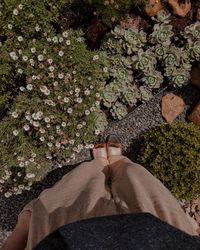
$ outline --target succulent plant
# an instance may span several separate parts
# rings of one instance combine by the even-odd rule
[[[164,63],[165,67],[170,67],[179,66],[180,64],[181,54],[181,50],[178,48],[174,46],[171,46],[166,52],[164,56],[163,55]]]
[[[163,57],[165,54],[167,50],[167,47],[164,46],[160,44],[157,44],[154,48],[154,52],[156,56],[156,58],[160,60],[164,58]]]
[[[144,72],[148,71],[155,67],[155,66],[157,62],[155,54],[149,49],[145,51],[144,51],[141,49],[140,49],[137,54],[138,55],[133,56],[132,59],[134,63],[133,67],[138,70],[142,70]]]
[[[125,87],[123,86],[122,94],[123,96],[122,100],[126,103],[132,106],[132,105],[137,103],[137,101],[140,97],[140,93],[138,87],[134,84],[127,84]]]
[[[119,40],[117,39],[113,39],[113,36],[109,36],[102,45],[101,48],[102,51],[106,51],[108,55],[122,54],[124,50],[120,43],[119,44]]]
[[[107,118],[105,114],[105,113],[100,110],[99,110],[94,113],[95,117],[94,122],[95,120],[95,128],[100,131],[101,131],[101,132],[105,130],[105,129],[108,124]]]
[[[182,86],[187,85],[190,79],[190,72],[183,68],[177,68],[179,69],[174,69],[172,76],[172,83],[174,87],[184,87]]]
[[[200,40],[200,22],[198,22],[200,21],[196,22],[186,27],[183,33],[183,36],[187,39],[189,44],[193,43],[195,41]]]
[[[151,89],[159,88],[161,85],[163,81],[163,77],[161,72],[154,70],[153,70],[149,72],[146,72],[144,78],[143,76],[142,80],[146,85],[148,87]]]
[[[171,14],[166,12],[166,11],[162,9],[163,10],[160,10],[157,14],[156,18],[154,17],[152,17],[153,20],[159,22],[159,23],[163,23],[167,24],[170,23],[169,16],[170,18]]]
[[[194,42],[190,49],[190,54],[192,59],[195,60],[200,61],[200,40],[195,42]]]
[[[154,26],[154,30],[152,34],[150,36],[150,42],[153,44],[159,44],[163,45],[168,46],[171,44],[171,38],[174,34],[173,30],[172,32],[173,26],[171,25],[163,24],[163,23],[161,24],[155,24]]]
[[[122,84],[125,83],[132,82],[133,80],[132,71],[127,69],[124,67],[118,67],[114,68],[114,66],[111,70],[110,68],[110,75],[118,81],[122,82]]]
[[[107,84],[109,85],[106,85],[102,94],[103,103],[106,107],[110,108],[115,101],[116,103],[117,97],[118,99],[118,94],[115,90],[112,84]]]
[[[128,112],[127,113],[127,109],[125,105],[117,101],[113,106],[111,110],[110,111],[112,115],[114,118],[115,119],[116,119],[120,120],[126,116]]]
[[[150,89],[144,86],[140,86],[139,89],[141,94],[141,98],[143,102],[146,101],[148,101],[152,99],[153,97],[153,95]]]

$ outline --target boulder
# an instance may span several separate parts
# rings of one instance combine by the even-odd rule
[[[169,93],[162,97],[161,107],[162,113],[162,115],[167,122],[170,123],[174,121],[177,116],[181,114],[184,110],[185,106],[185,103],[181,97],[177,96],[176,95],[172,93]]]
[[[200,127],[200,101],[189,116],[188,115],[188,120],[192,122],[198,126]]]

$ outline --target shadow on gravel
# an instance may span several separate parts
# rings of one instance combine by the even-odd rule
[[[5,230],[12,230],[16,223],[18,214],[26,204],[39,195],[44,189],[52,187],[56,182],[60,180],[63,176],[72,170],[80,164],[81,163],[73,165],[61,167],[63,168],[56,169],[51,172],[40,182],[34,183],[30,191],[25,191],[20,195],[15,195],[9,198],[5,198],[3,194],[1,192],[0,195],[0,229]]]

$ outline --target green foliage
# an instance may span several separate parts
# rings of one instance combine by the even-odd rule
[[[119,20],[120,16],[125,13],[126,13],[132,8],[139,5],[143,5],[146,1],[147,0],[85,0],[85,2],[89,3],[94,6],[96,7],[97,14],[102,18],[103,23],[107,25],[108,26],[112,26],[113,23]]]
[[[108,72],[109,78],[103,96],[103,103],[108,109],[113,117],[117,119],[114,108],[110,109],[116,102],[122,103],[126,107],[136,104],[139,101],[147,101],[151,99],[156,89],[160,88],[163,82],[173,85],[175,87],[181,87],[189,83],[192,63],[199,60],[200,54],[200,48],[199,29],[200,25],[198,22],[185,28],[185,32],[175,39],[174,38],[174,33],[169,19],[170,15],[163,10],[158,13],[157,18],[153,18],[155,24],[148,34],[136,28],[131,28],[125,29],[117,25],[108,35],[102,44],[101,50],[107,53],[109,63]]]
[[[51,22],[56,20],[57,12],[47,12],[41,6],[49,5],[50,1],[40,1],[31,8],[25,0],[22,7],[16,7],[16,1],[5,1],[3,6],[6,11],[2,14],[3,18],[1,23],[5,37],[2,41],[0,49],[1,60],[0,65],[1,72],[0,89],[0,114],[2,119],[0,123],[0,133],[1,143],[0,160],[1,164],[0,173],[0,190],[7,190],[6,197],[21,193],[24,188],[28,190],[34,181],[41,180],[51,168],[52,160],[57,159],[57,162],[66,162],[74,158],[76,153],[81,151],[85,147],[91,147],[91,143],[95,141],[96,136],[102,131],[107,124],[106,117],[100,110],[100,102],[105,80],[107,75],[106,68],[107,62],[103,53],[87,50],[82,31],[67,30],[62,33],[55,33]],[[15,18],[12,13],[15,8],[20,9]],[[32,12],[35,16],[28,21],[29,12]],[[35,26],[41,21],[40,30],[36,31]],[[12,21],[12,29],[7,28]],[[55,1],[55,6],[60,3]]]
[[[178,123],[179,124],[166,125],[162,125],[148,132],[144,136],[144,142],[141,148],[140,154],[138,158],[140,164],[144,166],[155,176],[179,199],[189,199],[200,195],[200,189],[199,191],[200,181],[200,132],[199,128],[192,124],[188,124]]]

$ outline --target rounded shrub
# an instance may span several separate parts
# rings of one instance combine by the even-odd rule
[[[165,185],[178,199],[189,199],[200,195],[200,129],[193,124],[189,124],[177,123],[178,124],[166,125],[162,125],[148,132],[144,136],[144,141],[138,159],[140,164],[141,164],[145,167]]]

